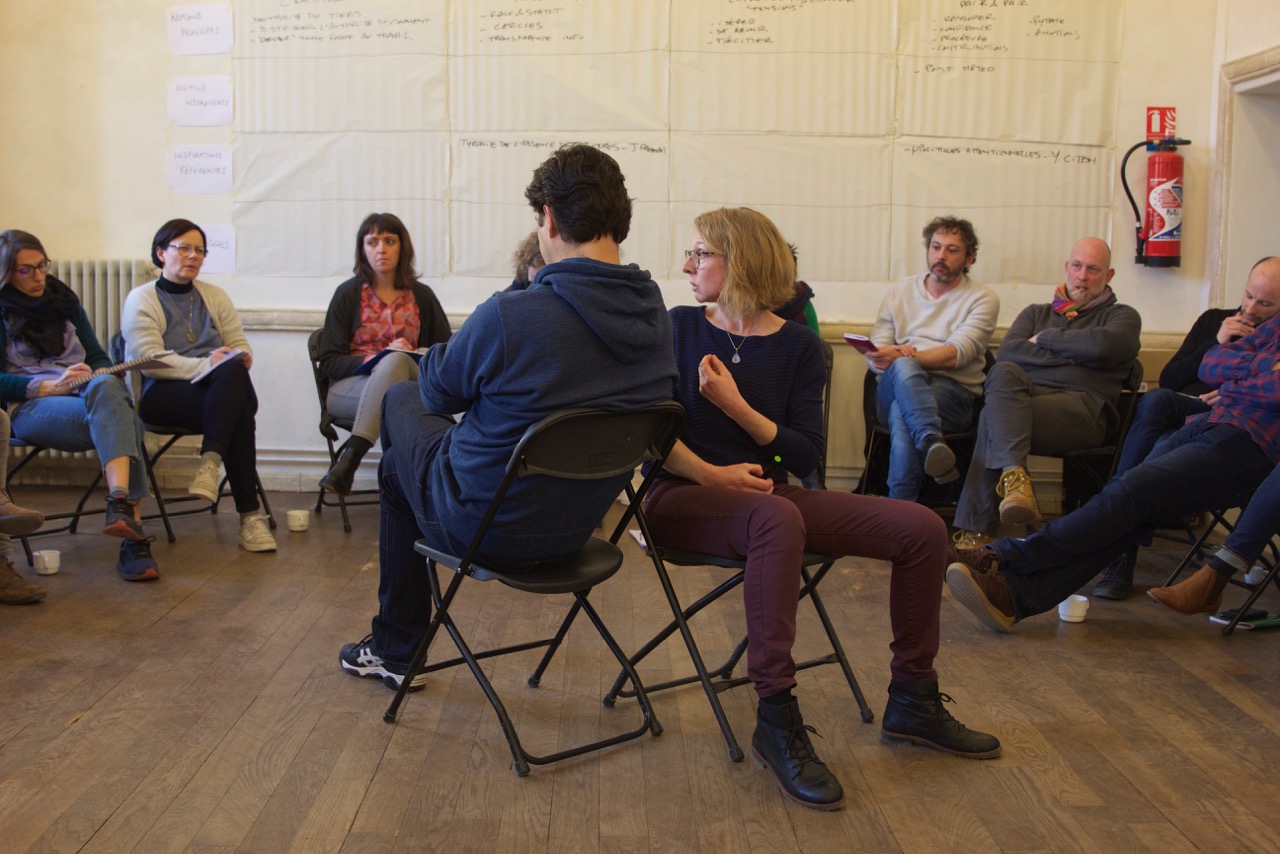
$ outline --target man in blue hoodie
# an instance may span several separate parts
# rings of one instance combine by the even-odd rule
[[[480,305],[447,344],[434,345],[423,359],[418,384],[395,385],[383,400],[379,608],[369,637],[341,648],[340,667],[353,675],[377,679],[398,690],[418,642],[430,622],[431,604],[425,559],[413,549],[417,538],[459,554],[466,548],[502,478],[513,449],[528,426],[561,409],[580,406],[629,409],[672,398],[676,373],[671,325],[659,289],[646,270],[620,263],[619,245],[628,235],[632,207],[619,165],[606,153],[581,143],[561,148],[537,168],[525,194],[534,212],[544,265],[526,290],[496,294]],[[544,478],[517,479],[480,547],[481,562],[511,571],[528,570],[571,554],[584,544],[626,482],[625,475],[609,481],[574,482]],[[425,687],[425,674],[418,675],[412,688]],[[456,424],[451,413],[466,413]]]

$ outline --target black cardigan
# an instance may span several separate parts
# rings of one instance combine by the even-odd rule
[[[328,309],[320,338],[319,359],[322,373],[333,381],[351,376],[364,361],[363,357],[351,355],[351,341],[360,321],[360,295],[362,282],[354,276],[340,285],[335,292]],[[412,286],[419,313],[420,329],[417,346],[421,348],[447,341],[452,335],[448,320],[437,298],[429,287],[416,281]]]

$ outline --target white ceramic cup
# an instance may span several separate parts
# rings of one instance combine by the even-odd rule
[[[1089,601],[1087,597],[1079,594],[1073,594],[1058,605],[1060,619],[1065,622],[1074,623],[1084,622],[1089,606]]]
[[[60,568],[60,551],[51,549],[37,551],[33,554],[35,569],[38,574],[43,575],[50,575],[58,573]]]
[[[287,510],[287,526],[290,531],[299,532],[304,532],[309,528],[310,511],[306,509]]]

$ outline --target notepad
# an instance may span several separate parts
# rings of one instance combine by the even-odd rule
[[[847,343],[848,343],[860,352],[869,355],[878,352],[878,348],[868,337],[852,333],[845,333],[843,337]]]
[[[398,353],[410,356],[419,362],[424,354],[416,351],[390,348],[381,351],[355,369],[352,375],[369,375],[377,364],[390,353]]]
[[[80,388],[99,376],[110,374],[121,374],[129,371],[157,369],[167,367],[167,363],[159,357],[171,354],[173,351],[164,351],[153,356],[141,357],[118,364],[98,369],[91,374],[75,381],[66,384],[62,387],[69,389]]]

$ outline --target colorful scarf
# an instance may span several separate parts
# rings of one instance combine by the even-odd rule
[[[1103,292],[1097,297],[1085,304],[1070,299],[1065,283],[1058,286],[1054,293],[1052,304],[1052,311],[1064,316],[1069,321],[1074,320],[1082,311],[1086,311],[1104,304],[1115,299],[1114,294],[1109,286],[1105,286]]]

